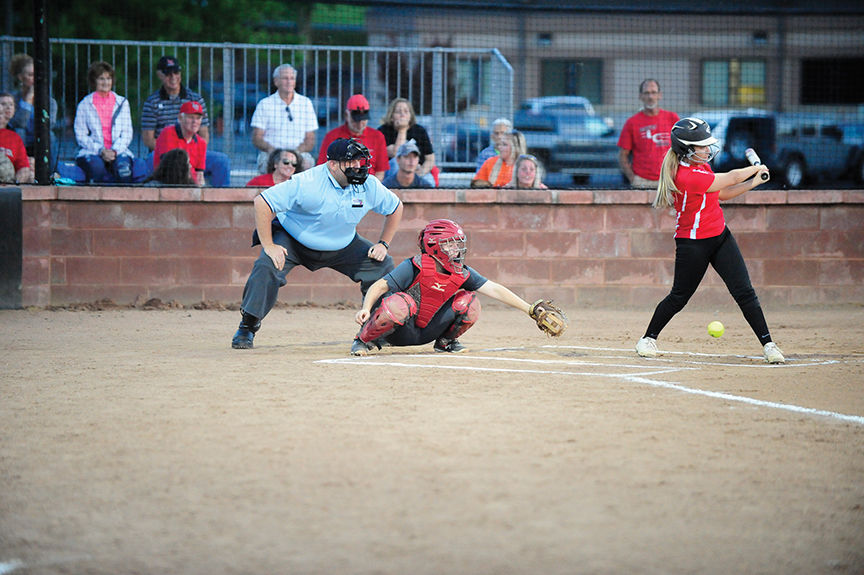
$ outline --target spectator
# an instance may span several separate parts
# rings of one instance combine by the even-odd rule
[[[288,180],[294,175],[303,171],[303,167],[300,161],[300,154],[293,150],[285,150],[277,148],[272,151],[269,155],[267,165],[267,173],[259,175],[253,178],[246,183],[246,187],[270,187]]]
[[[87,182],[101,183],[118,182],[128,183],[132,181],[133,154],[129,147],[133,138],[133,131],[129,101],[112,90],[115,75],[113,67],[105,61],[98,61],[91,64],[87,73],[88,84],[92,92],[81,100],[77,107],[74,123],[74,130],[79,149],[75,162],[84,172]]]
[[[544,169],[541,162],[535,156],[527,154],[522,154],[517,159],[514,168],[514,176],[511,181],[506,187],[518,189],[548,189],[546,185],[541,182],[544,174]]]
[[[204,115],[204,111],[200,103],[194,99],[186,102],[181,106],[178,121],[174,126],[165,128],[161,132],[157,140],[153,156],[154,169],[158,168],[161,156],[168,151],[177,148],[181,148],[187,151],[190,167],[190,175],[199,187],[204,185],[204,174],[206,166],[207,142],[199,134]]]
[[[10,71],[11,75],[18,86],[19,91],[15,98],[16,111],[14,116],[9,123],[9,128],[15,131],[21,138],[30,157],[34,156],[35,133],[34,112],[35,83],[34,68],[34,62],[31,56],[22,53],[13,56],[10,63]],[[54,130],[59,128],[57,121],[58,113],[58,106],[55,99],[49,98],[49,116],[52,129],[50,136],[52,150],[56,150]]]
[[[206,143],[210,140],[208,115],[205,100],[197,93],[185,87],[182,83],[182,68],[174,56],[162,56],[157,64],[157,75],[163,86],[148,97],[144,104],[142,112],[142,141],[152,152],[155,148],[157,139],[163,129],[172,125],[176,122],[181,107],[185,102],[194,101],[199,103],[203,112],[202,122],[198,134]],[[207,149],[206,168],[204,175],[213,187],[225,187],[230,185],[230,162],[227,154]],[[152,154],[147,158],[148,164],[152,165]]]
[[[144,186],[157,187],[165,185],[173,185],[194,186],[198,185],[191,174],[192,170],[187,151],[181,148],[175,148],[162,155],[158,166],[150,176],[144,180]]]
[[[394,159],[391,163],[390,175],[398,170],[395,160],[398,151],[405,142],[413,139],[419,151],[419,165],[415,173],[420,177],[431,175],[437,185],[435,158],[432,145],[427,132],[424,127],[416,123],[416,116],[412,104],[406,98],[395,98],[391,102],[378,130],[384,135],[387,146],[388,157]]]
[[[513,131],[513,124],[509,119],[501,117],[495,120],[492,125],[492,131],[490,134],[490,145],[482,150],[476,159],[476,170],[479,170],[485,161],[492,157],[499,155],[499,147],[501,142],[504,141],[505,137]]]
[[[330,144],[338,138],[353,139],[363,144],[369,151],[372,157],[372,165],[368,172],[380,180],[383,180],[389,168],[389,162],[385,139],[382,133],[376,129],[368,127],[369,113],[370,106],[368,100],[361,94],[355,94],[349,98],[346,104],[346,123],[328,132],[321,145],[318,160],[318,165],[327,162],[327,151]]]
[[[15,113],[15,99],[10,93],[0,93],[0,150],[6,170],[12,172],[12,174],[7,173],[3,175],[3,183],[32,183],[34,179],[33,171],[21,137],[14,131],[6,127]],[[13,167],[10,171],[9,164]]]
[[[480,188],[490,187],[501,188],[507,185],[512,180],[514,166],[517,158],[521,155],[526,153],[526,143],[523,133],[516,131],[512,131],[509,136],[499,140],[500,154],[485,161],[472,180],[471,187]]]
[[[639,91],[643,108],[625,122],[618,140],[620,169],[632,187],[640,189],[657,189],[661,166],[666,153],[670,147],[670,129],[680,119],[676,113],[660,109],[659,102],[663,98],[658,81],[653,79],[646,79],[640,84]]]
[[[421,153],[419,148],[414,140],[411,139],[400,145],[396,159],[398,166],[397,172],[384,178],[382,184],[389,189],[408,188],[430,188],[435,187],[433,182],[427,177],[422,177],[417,173]]]
[[[273,82],[277,89],[274,93],[258,102],[251,120],[253,146],[260,150],[257,161],[258,171],[264,173],[267,166],[269,155],[276,148],[293,149],[302,154],[309,154],[316,144],[316,132],[319,127],[316,114],[311,99],[295,92],[296,80],[296,70],[289,64],[282,64],[273,70]],[[310,155],[308,160],[310,167],[313,163]]]

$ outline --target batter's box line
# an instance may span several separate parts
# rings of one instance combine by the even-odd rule
[[[799,362],[792,358],[786,358],[786,364],[766,364],[762,356],[752,356],[737,354],[729,354],[677,351],[665,351],[659,350],[658,354],[665,355],[713,358],[720,357],[755,360],[760,363],[749,364],[699,361],[668,359],[662,357],[644,358],[645,361],[664,362],[682,361],[689,364],[702,365],[768,369],[777,369],[799,367],[811,367],[844,363],[839,360],[827,360],[806,362]],[[566,349],[615,352],[623,352],[634,351],[624,348],[614,348],[578,346],[545,345],[540,348],[553,349]],[[520,350],[526,348],[499,348],[499,350]],[[614,356],[619,359],[622,356]]]
[[[366,356],[368,357],[340,358],[318,360],[314,363],[335,364],[349,364],[376,367],[399,367],[421,369],[441,369],[461,371],[472,371],[485,372],[555,375],[614,378],[650,376],[687,370],[696,369],[683,367],[657,368],[652,368],[646,371],[644,366],[628,366],[637,367],[642,371],[630,373],[599,373],[595,371],[586,372],[551,370],[504,368],[450,365],[441,363],[410,363],[389,359],[397,356]],[[519,360],[515,358],[498,358],[474,355],[472,356],[447,356],[447,359],[457,359],[492,361],[523,361],[528,362],[535,361],[543,363],[543,360]],[[545,363],[561,363],[583,367],[610,367],[610,364],[596,363],[589,364],[585,363],[545,361]],[[402,355],[398,358],[420,358],[429,359],[429,355]]]
[[[593,372],[573,372],[553,370],[531,370],[449,365],[441,364],[415,364],[396,361],[389,361],[380,356],[361,357],[319,360],[314,363],[337,364],[348,364],[357,366],[386,367],[401,367],[419,369],[443,369],[500,373],[510,373],[579,376],[622,380],[631,383],[678,391],[683,393],[790,412],[800,414],[825,417],[864,426],[864,417],[805,407],[763,400],[721,392],[692,388],[671,382],[652,379],[644,376],[655,376],[664,373],[672,373],[684,370],[691,370],[697,368],[674,368],[642,374],[605,374]],[[519,358],[493,358],[476,356],[464,356],[464,359],[512,361]],[[401,356],[402,357],[429,358],[428,355]],[[449,360],[460,356],[448,356]],[[526,361],[544,361],[542,360],[522,360]]]

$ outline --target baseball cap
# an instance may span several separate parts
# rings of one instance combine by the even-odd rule
[[[186,102],[182,104],[180,109],[180,113],[187,114],[195,114],[204,115],[204,111],[202,106],[199,101],[192,100]]]
[[[416,153],[420,156],[420,151],[414,139],[409,139],[399,147],[397,152],[397,156],[400,157],[407,155],[411,153]]]
[[[346,108],[351,114],[353,120],[359,121],[368,119],[370,106],[368,100],[361,94],[355,94],[348,99]]]
[[[182,68],[177,60],[174,56],[167,56],[167,55],[160,58],[157,64],[157,69],[164,73],[174,72],[178,72],[182,70]]]

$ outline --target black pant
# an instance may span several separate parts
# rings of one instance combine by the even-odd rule
[[[264,318],[276,303],[279,289],[287,283],[286,276],[296,265],[301,265],[312,271],[324,268],[330,268],[361,284],[361,294],[365,294],[368,289],[373,283],[393,269],[393,258],[388,255],[380,262],[370,258],[368,253],[373,244],[369,240],[358,235],[343,249],[332,251],[319,251],[306,247],[291,236],[277,223],[273,223],[273,242],[288,249],[283,270],[277,270],[269,256],[262,249],[253,266],[252,271],[245,285],[241,310],[258,318]]]
[[[717,271],[762,345],[772,341],[758,298],[751,284],[745,262],[738,246],[731,232],[726,228],[719,236],[705,239],[688,239],[676,238],[676,254],[673,286],[670,293],[657,306],[645,334],[646,337],[656,338],[676,313],[683,309],[701,282],[709,264]]]

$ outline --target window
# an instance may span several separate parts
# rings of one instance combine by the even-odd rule
[[[765,62],[761,60],[749,60],[732,59],[728,60],[708,60],[702,62],[702,105],[715,106],[743,105],[745,106],[762,105],[766,104],[765,81]]]
[[[864,68],[864,58],[833,58],[829,59],[804,59],[801,64],[801,104],[807,105],[818,104],[859,104],[864,102],[864,83],[861,73]]]
[[[586,97],[593,103],[602,103],[602,59],[587,59],[585,60],[545,60],[541,62],[541,95],[549,96],[576,95]]]
[[[456,63],[456,90],[457,106],[460,111],[469,106],[488,103],[488,98],[490,87],[490,64],[488,60],[472,59],[458,59]]]

